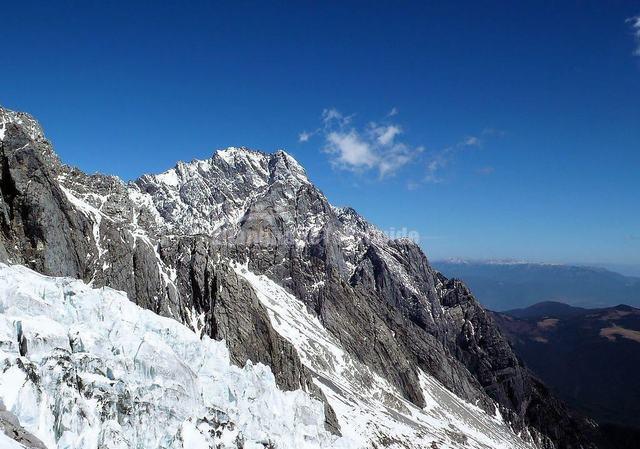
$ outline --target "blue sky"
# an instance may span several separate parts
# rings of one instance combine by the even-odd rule
[[[243,145],[267,151],[284,148],[301,161],[311,177],[334,204],[352,206],[383,229],[418,232],[428,257],[511,258],[539,261],[640,265],[640,23],[638,2],[440,2],[253,2],[230,3],[154,2],[134,6],[116,2],[10,2],[2,7],[0,74],[0,105],[32,113],[40,120],[63,160],[87,171],[100,171],[131,179],[143,173],[163,171],[177,161],[208,157],[215,148]]]

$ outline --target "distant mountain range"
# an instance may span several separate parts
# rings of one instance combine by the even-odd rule
[[[544,301],[556,301],[577,307],[594,308],[610,307],[620,304],[627,304],[640,307],[640,278],[626,276],[601,268],[552,264],[538,264],[523,262],[480,261],[449,260],[432,262],[432,265],[446,276],[464,280],[479,301],[486,307],[492,310],[502,311],[527,307]]]
[[[584,309],[553,302],[545,302],[523,309],[494,314],[495,320],[509,339],[517,354],[524,360],[525,364],[570,405],[601,422],[640,428],[640,320],[640,309],[622,305],[603,309]]]

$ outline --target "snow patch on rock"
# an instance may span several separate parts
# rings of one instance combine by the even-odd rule
[[[0,141],[5,140],[8,125],[13,124],[20,126],[26,131],[31,140],[44,140],[44,134],[42,129],[38,122],[30,115],[22,112],[16,112],[0,107]]]

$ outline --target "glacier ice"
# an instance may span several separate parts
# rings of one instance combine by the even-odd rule
[[[140,308],[128,300],[124,293],[107,288],[95,289],[78,280],[43,276],[21,266],[0,265],[0,398],[26,429],[42,440],[49,449],[179,449],[231,448],[262,449],[269,446],[282,449],[353,448],[354,444],[346,438],[339,438],[324,430],[323,405],[302,391],[285,392],[278,390],[269,367],[249,362],[242,368],[231,365],[225,343],[198,336],[182,324]],[[26,342],[26,354],[20,355],[20,338]],[[19,444],[8,443],[2,446],[20,448]]]

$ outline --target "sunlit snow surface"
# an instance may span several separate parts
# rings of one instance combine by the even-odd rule
[[[0,432],[0,448],[5,449],[23,449],[26,447],[21,444],[10,438],[4,434]]]
[[[308,312],[302,302],[265,276],[255,274],[248,270],[247,265],[234,264],[235,271],[252,285],[259,299],[268,310],[271,322],[276,331],[295,346],[303,363],[312,371],[316,383],[323,391],[337,415],[344,435],[357,443],[357,447],[428,448],[436,447],[440,449],[451,448],[518,449],[531,447],[512,432],[499,415],[489,416],[479,408],[459,398],[444,387],[433,377],[421,371],[420,378],[426,401],[425,409],[421,409],[404,399],[397,390],[384,379],[353,358],[341,348],[340,344],[324,327],[319,320]]]
[[[177,322],[140,308],[128,300],[125,294],[108,288],[94,289],[77,280],[42,276],[24,267],[0,265],[0,398],[26,429],[41,439],[49,449],[131,449],[182,448],[186,449],[233,448],[262,449],[269,443],[280,449],[350,448],[357,447],[345,438],[337,438],[324,430],[323,406],[302,391],[284,392],[277,389],[270,369],[260,364],[239,368],[231,365],[225,343],[197,337],[195,333]],[[27,355],[19,356],[19,333],[26,337]],[[0,433],[0,447],[6,447],[6,437]]]

